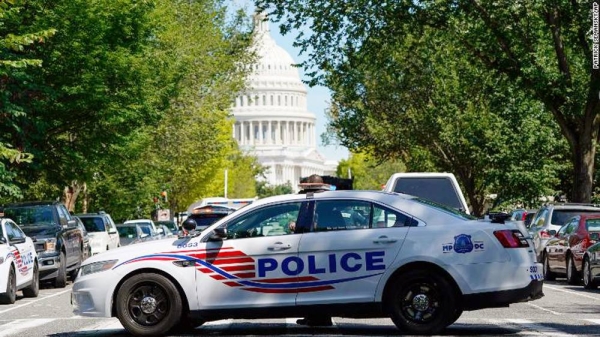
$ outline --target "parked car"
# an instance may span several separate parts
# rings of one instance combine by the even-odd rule
[[[145,241],[153,240],[157,240],[162,238],[162,229],[159,231],[158,227],[155,224],[151,219],[136,219],[134,220],[128,220],[123,223],[126,224],[135,224],[139,226],[143,233],[147,235],[147,237],[145,237]]]
[[[167,226],[168,225],[161,225],[159,224],[158,226],[159,230],[163,230],[162,231],[161,235],[165,238],[172,238],[177,237],[177,234],[170,230],[172,229]]]
[[[136,224],[117,224],[116,226],[119,233],[121,244],[124,246],[155,239],[151,237],[151,234],[145,234],[140,225]]]
[[[503,224],[479,221],[460,211],[409,195],[374,191],[348,191],[344,190],[276,196],[260,199],[222,218],[203,231],[196,231],[196,221],[188,218],[183,224],[188,236],[123,247],[117,251],[95,256],[86,261],[72,289],[73,312],[77,315],[93,317],[117,317],[125,329],[135,335],[165,335],[170,331],[195,327],[218,319],[303,317],[307,314],[362,318],[367,317],[389,317],[404,334],[437,334],[457,320],[465,310],[505,307],[513,303],[535,300],[543,296],[542,264],[536,262],[528,233],[511,222]],[[349,208],[362,211],[368,218],[367,227],[346,227],[341,211]],[[294,231],[286,231],[282,219],[295,220]],[[378,218],[391,220],[383,227],[376,227]]]
[[[165,225],[169,230],[171,232],[176,235],[178,234],[180,230],[178,225],[173,221],[169,220],[165,221],[156,221],[155,224],[157,226]]]
[[[16,300],[16,292],[21,289],[24,297],[37,297],[39,292],[39,263],[34,243],[31,238],[27,236],[12,219],[0,218],[0,304],[13,304]]]
[[[566,221],[574,216],[586,213],[600,213],[600,208],[593,205],[585,204],[559,203],[561,204],[549,204],[540,208],[534,217],[529,228],[530,233],[532,234],[536,255],[539,262],[543,262],[544,258],[543,254],[548,241],[553,236],[550,231],[554,230],[556,233]]]
[[[79,214],[77,215],[83,223],[91,239],[91,249],[92,255],[98,254],[107,251],[111,249],[115,249],[121,246],[120,239],[117,229],[110,215],[104,212],[99,212],[97,213],[93,213]]]
[[[74,219],[77,221],[77,225],[82,232],[83,238],[83,250],[84,260],[92,256],[90,237],[83,223],[79,217],[75,216],[74,215]]]
[[[58,288],[64,288],[67,283],[67,276],[74,280],[84,258],[83,234],[77,225],[76,221],[61,202],[53,201],[38,201],[7,204],[4,208],[5,217],[12,219],[22,229],[25,234],[33,239],[38,257],[40,281],[51,281]]]
[[[510,216],[510,220],[513,221],[523,221],[523,222],[527,228],[528,227],[535,214],[537,210],[533,209],[516,209],[511,212]]]
[[[577,284],[580,282],[583,268],[583,258],[585,251],[596,241],[591,238],[591,233],[600,233],[600,214],[584,214],[571,217],[546,244],[544,256],[544,269],[545,279],[552,280],[558,275],[566,276],[568,284]],[[549,233],[553,235],[553,230]]]
[[[583,268],[583,284],[586,289],[596,289],[600,284],[600,234],[596,232],[590,233],[590,237],[595,243],[587,249],[585,253],[584,253],[582,270]]]
[[[213,205],[209,205],[200,207],[194,209],[191,214],[189,214],[187,219],[193,219],[196,223],[196,230],[201,231],[207,228],[214,223],[224,217],[236,211],[236,209],[230,207]]]

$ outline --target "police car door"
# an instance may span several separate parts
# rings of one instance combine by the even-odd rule
[[[31,280],[33,276],[33,269],[34,259],[33,257],[34,247],[31,241],[28,241],[26,236],[18,226],[13,221],[7,221],[6,226],[7,236],[9,240],[9,245],[13,248],[12,252],[16,266],[16,279],[18,288],[22,284]]]
[[[288,223],[298,220],[299,215],[308,203],[299,201],[262,206],[243,213],[220,226],[227,229],[227,238],[221,241],[213,241],[207,240],[205,266],[198,269],[198,295],[201,309],[228,309],[273,306],[295,306],[297,276],[294,271],[298,253],[298,246],[301,236],[289,230]]]
[[[373,302],[376,288],[383,274],[399,252],[408,231],[406,223],[412,219],[407,216],[371,202],[350,200],[316,200],[313,225],[309,232],[302,235],[299,250],[299,255],[302,266],[300,275],[303,279],[310,277],[312,281],[298,282],[307,289],[298,293],[296,305]]]

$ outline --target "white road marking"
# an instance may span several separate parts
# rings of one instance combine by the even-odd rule
[[[600,325],[600,319],[583,319],[586,321],[596,324]]]
[[[43,300],[60,295],[71,291],[71,289],[67,289],[62,291],[61,291],[48,296],[40,297],[39,297],[34,300],[28,301],[28,302],[17,305],[4,310],[0,311],[0,314],[21,308],[31,304],[36,303]]]
[[[557,291],[559,291],[586,298],[591,299],[598,301],[600,301],[600,297],[593,296],[578,292],[567,290],[560,288],[551,286],[544,284],[543,288],[545,289],[549,289]]]
[[[53,321],[56,319],[17,319],[11,322],[0,326],[0,337],[9,336],[20,332],[24,330],[39,326]]]
[[[547,309],[542,307],[528,302],[526,304],[535,308],[541,310],[552,313],[553,314],[559,316],[563,314],[549,309]]]
[[[79,331],[80,332],[87,331],[91,331],[114,330],[124,330],[124,328],[120,322],[117,318],[104,318],[106,319],[102,319],[102,321],[90,326],[87,326],[77,331]]]
[[[567,337],[576,336],[576,335],[565,333],[559,330],[544,326],[544,325],[534,323],[531,321],[523,319],[507,319],[508,322],[524,327],[528,330],[527,333],[530,334],[533,332],[537,335],[538,332],[541,336],[563,337]]]

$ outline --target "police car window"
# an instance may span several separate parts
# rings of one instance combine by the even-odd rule
[[[8,222],[7,224],[11,229],[13,234],[13,238],[25,238],[25,234],[22,232],[20,228],[13,223],[12,222]]]
[[[237,218],[227,225],[228,239],[235,239],[293,234],[302,202],[289,203],[269,206],[261,208]]]
[[[326,201],[317,201],[315,211],[315,215],[313,219],[313,227],[314,231],[328,231],[354,229],[367,228],[368,223],[365,214],[370,214],[370,205],[368,202],[364,202],[340,200],[328,200]]]
[[[384,207],[378,205],[374,205],[373,209],[372,224],[372,228],[385,228],[394,227],[417,226],[418,222],[410,217],[403,214]]]

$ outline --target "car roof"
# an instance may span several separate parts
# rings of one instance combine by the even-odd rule
[[[549,204],[548,207],[553,208],[557,210],[565,209],[566,210],[574,209],[577,210],[600,210],[600,207],[597,206],[599,205],[589,204],[565,203],[567,204]]]

